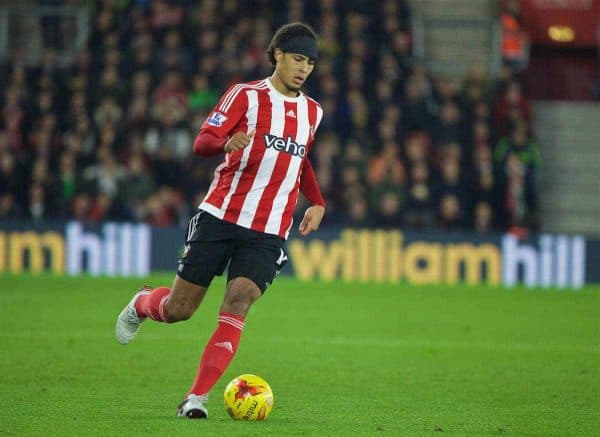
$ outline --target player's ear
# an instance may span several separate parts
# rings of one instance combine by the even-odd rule
[[[275,49],[274,53],[274,57],[277,63],[281,62],[283,58],[283,51],[280,49]]]

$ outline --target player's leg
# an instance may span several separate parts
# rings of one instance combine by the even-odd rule
[[[263,293],[281,269],[287,258],[283,249],[283,241],[277,237],[261,236],[258,240],[254,239],[239,248],[234,252],[229,269],[229,279],[224,300],[221,307],[218,319],[218,326],[206,345],[195,380],[185,401],[179,406],[178,415],[186,415],[185,411],[195,414],[194,408],[187,404],[188,398],[192,403],[199,399],[204,404],[208,397],[208,393],[223,374],[236,353],[245,323],[245,318],[250,308]]]
[[[238,277],[228,282],[224,300],[219,313],[217,328],[207,343],[201,359],[200,366],[190,393],[200,395],[207,394],[227,368],[238,348],[240,339],[245,323],[245,318],[251,305],[262,295],[261,289],[250,279],[243,277]]]
[[[138,291],[130,302],[123,310],[117,319],[116,332],[117,340],[122,344],[127,344],[135,337],[142,323],[148,318],[158,322],[172,323],[189,319],[198,307],[206,293],[207,287],[198,285],[187,281],[177,275],[171,288],[167,287],[160,287],[153,289],[147,286]]]
[[[142,322],[149,318],[158,322],[171,323],[188,319],[195,311],[201,302],[214,276],[222,274],[231,254],[230,244],[226,241],[206,241],[207,234],[219,234],[213,227],[214,219],[203,212],[192,218],[186,237],[186,248],[179,261],[179,268],[172,287],[161,287],[153,289],[145,287],[139,291],[121,313],[117,319],[116,332],[117,340],[123,344],[129,343],[136,335]]]
[[[138,316],[142,318],[148,317],[156,321],[168,323],[172,323],[189,319],[196,310],[202,301],[207,291],[207,287],[198,285],[188,281],[176,275],[172,288],[164,287],[155,288],[151,293],[140,296],[135,303],[135,308]]]
[[[262,291],[251,279],[239,277],[228,282],[225,297],[219,314],[217,327],[204,349],[197,374],[192,387],[184,400],[178,407],[176,416],[191,418],[206,418],[208,413],[205,404],[208,399],[208,394],[210,390],[218,380],[230,363],[237,350],[244,325],[244,319],[250,307],[261,295]]]

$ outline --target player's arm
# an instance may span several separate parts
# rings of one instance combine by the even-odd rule
[[[206,157],[215,156],[219,154],[224,152],[224,147],[228,139],[226,138],[220,138],[216,136],[210,132],[202,132],[202,129],[197,135],[194,141],[193,148],[193,152],[198,155]]]
[[[194,141],[193,148],[193,152],[198,155],[207,157],[239,150],[249,145],[254,134],[254,128],[248,132],[239,131],[232,134],[245,114],[248,108],[248,102],[246,94],[240,85],[234,85],[223,95],[213,110],[205,121]]]
[[[322,195],[312,165],[306,157],[303,162],[300,180],[300,191],[307,199],[312,204],[305,212],[303,219],[298,227],[301,235],[305,236],[318,229],[325,212],[325,202]]]
[[[194,153],[206,157],[215,156],[219,154],[231,152],[242,149],[249,145],[255,133],[255,127],[247,133],[241,132],[237,132],[232,137],[220,138],[214,135],[213,133],[200,131],[196,137],[194,142],[193,149]]]

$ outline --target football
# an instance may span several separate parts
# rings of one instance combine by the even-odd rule
[[[224,404],[230,416],[236,420],[251,420],[249,421],[263,420],[268,416],[272,409],[273,405],[273,394],[270,386],[265,380],[258,376],[250,374],[244,374],[235,378],[226,386],[224,394]]]

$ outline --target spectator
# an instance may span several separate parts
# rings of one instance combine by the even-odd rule
[[[26,183],[24,171],[17,161],[14,155],[8,150],[0,151],[0,195],[11,194],[13,201],[16,205],[15,208],[18,209],[18,204],[24,204],[24,202]]]
[[[187,91],[178,72],[170,70],[152,95],[153,113],[153,118],[158,122],[148,130],[145,138],[146,150],[149,154],[155,155],[160,147],[171,149],[168,153],[176,159],[181,161],[191,154],[191,138],[184,125],[187,114]]]
[[[165,35],[162,47],[158,51],[156,59],[157,59],[157,71],[161,77],[165,72],[173,70],[178,70],[188,77],[191,72],[191,55],[188,49],[183,45],[181,33],[177,30],[171,28]]]
[[[488,82],[483,67],[476,65],[469,71],[468,75],[464,81],[461,98],[461,107],[463,114],[470,118],[472,118],[474,114],[474,108],[478,103],[483,102],[487,99]]]
[[[380,152],[372,157],[369,163],[368,174],[368,179],[369,183],[373,188],[384,184],[390,184],[394,186],[400,186],[404,184],[406,178],[404,165],[399,155],[399,148],[397,144],[391,140],[386,142]]]
[[[105,193],[111,198],[117,195],[119,186],[126,174],[124,169],[117,161],[112,151],[107,147],[101,147],[97,152],[98,163],[84,169],[83,174],[83,181],[87,186],[90,193]]]
[[[505,204],[508,215],[508,227],[518,229],[530,229],[535,227],[535,212],[536,202],[533,184],[527,173],[526,166],[516,153],[510,152],[505,162]]]
[[[476,204],[474,211],[474,230],[479,233],[487,233],[492,231],[494,227],[494,222],[493,209],[489,202],[481,201]]]
[[[461,173],[461,168],[459,160],[455,157],[451,157],[444,159],[441,163],[441,171],[435,184],[434,193],[434,199],[436,199],[436,203],[441,200],[445,196],[450,194],[454,196],[458,202],[461,210],[466,210],[468,201],[467,196],[467,187]]]
[[[70,151],[66,151],[60,155],[58,178],[58,191],[57,195],[58,199],[57,204],[60,216],[64,217],[68,217],[70,205],[75,196],[81,189],[81,178],[76,169],[76,165],[75,154]]]
[[[427,156],[430,154],[428,153],[429,147],[429,138],[427,133],[420,131],[422,132],[414,132],[408,136],[405,142],[405,155],[409,165],[419,162],[425,161]]]
[[[339,189],[335,169],[338,165],[340,149],[339,138],[334,132],[326,132],[317,140],[314,146],[311,159],[317,179],[319,182],[320,189],[324,197],[328,203],[328,208],[329,212],[333,212],[338,205],[337,197]]]
[[[213,87],[211,87],[207,76],[203,74],[196,74],[192,80],[192,90],[189,95],[189,109],[193,112],[197,110],[210,110],[217,102],[219,98],[219,92]]]
[[[150,33],[142,33],[135,36],[132,41],[131,48],[132,63],[131,68],[133,72],[142,71],[153,71],[154,65],[154,49],[152,37]]]
[[[0,195],[0,219],[5,220],[16,220],[20,219],[23,215],[19,208],[19,204],[17,202],[14,194],[9,192],[2,192]]]
[[[438,220],[438,224],[442,229],[451,230],[457,230],[463,227],[464,212],[461,207],[459,199],[453,194],[448,193],[443,195],[439,203]]]
[[[510,81],[507,85],[500,99],[497,103],[494,111],[495,115],[495,125],[500,135],[505,135],[510,132],[511,127],[520,120],[525,120],[528,124],[531,119],[531,109],[529,101],[523,95],[521,85],[518,81]]]
[[[184,14],[183,8],[175,4],[171,4],[166,0],[154,0],[151,4],[151,17],[150,19],[151,25],[154,31],[159,32],[163,31],[164,29],[177,27],[181,25],[183,20]]]
[[[374,196],[373,209],[375,213],[375,219],[374,224],[379,227],[388,228],[399,228],[402,224],[402,210],[404,201],[403,197],[403,193],[394,186],[388,187],[380,186],[378,191],[375,192]]]
[[[426,84],[422,78],[416,76],[412,76],[406,81],[405,92],[405,105],[403,109],[408,130],[426,130],[432,118],[432,116],[427,104],[426,97]]]
[[[500,22],[502,27],[502,55],[503,61],[510,64],[518,71],[524,69],[527,65],[529,61],[529,41],[526,33],[521,26],[520,7],[517,0],[503,0],[500,18]]]
[[[46,189],[42,184],[34,182],[29,188],[28,205],[27,203],[26,217],[35,222],[39,222],[48,219],[52,218],[52,209],[46,197]]]
[[[88,213],[87,219],[92,222],[101,222],[107,220],[114,220],[120,218],[120,211],[116,207],[113,200],[113,197],[109,194],[105,192],[98,192],[94,198]]]
[[[111,96],[107,96],[100,101],[94,114],[94,119],[96,126],[110,125],[114,125],[118,124],[121,120],[123,115],[123,111],[115,99]]]
[[[436,144],[447,142],[453,142],[464,143],[464,135],[461,112],[459,106],[451,100],[448,100],[441,105],[439,115],[436,120],[433,129],[433,139]]]
[[[355,196],[349,196],[347,210],[347,214],[344,222],[346,226],[358,228],[373,226],[373,222],[371,218],[371,210],[367,201],[364,195],[357,195]]]
[[[489,146],[484,146],[476,149],[475,158],[473,197],[474,201],[484,201],[492,205],[498,204],[497,196],[496,177],[496,173],[494,170],[494,165],[491,150]]]
[[[119,202],[124,210],[124,216],[132,220],[140,220],[144,218],[146,214],[144,207],[145,202],[152,194],[154,190],[154,182],[152,177],[145,167],[143,156],[139,154],[134,154],[129,157],[126,175],[120,180],[119,195]]]
[[[105,98],[112,98],[120,105],[124,104],[124,99],[126,95],[126,89],[123,82],[117,67],[109,66],[102,70],[99,86],[95,94],[93,102],[95,106],[100,104]]]
[[[409,179],[406,202],[405,223],[409,226],[415,228],[421,228],[432,227],[435,222],[434,197],[430,185],[430,173],[428,165],[423,161],[416,161],[411,166],[409,173]]]
[[[527,174],[531,177],[532,181],[536,178],[536,172],[540,163],[540,156],[538,147],[536,142],[529,136],[528,127],[524,120],[519,120],[514,127],[510,136],[504,137],[497,144],[494,155],[495,162],[501,165],[507,161],[509,154],[513,153],[517,158],[525,167]]]
[[[71,208],[71,218],[78,221],[85,222],[90,221],[90,214],[92,203],[92,199],[90,195],[86,193],[82,193],[75,196],[72,203]]]

